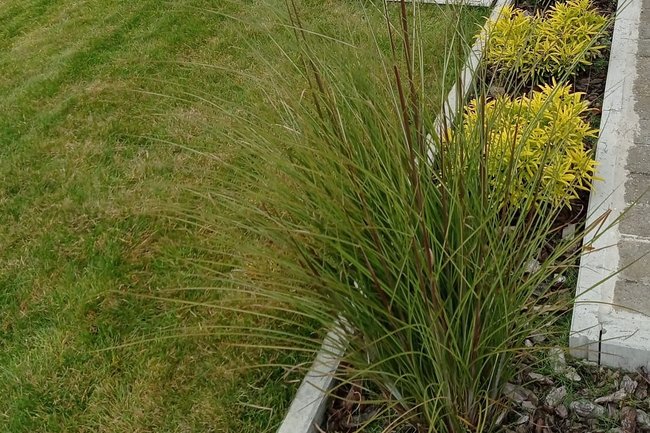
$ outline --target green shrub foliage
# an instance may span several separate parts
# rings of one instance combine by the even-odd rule
[[[531,15],[521,10],[507,6],[498,20],[488,22],[488,37],[486,45],[486,59],[489,66],[499,73],[516,75],[527,81],[537,82],[550,77],[563,77],[573,74],[588,65],[596,58],[600,56],[604,47],[598,41],[608,23],[608,19],[591,6],[589,0],[572,0],[566,3],[557,3],[546,12]]]
[[[476,134],[478,123],[483,122],[487,137],[488,171],[493,189],[507,188],[508,193],[502,196],[515,206],[533,193],[538,203],[549,203],[555,206],[567,206],[578,196],[579,191],[590,189],[596,163],[585,144],[587,139],[596,137],[597,133],[584,119],[588,111],[588,103],[582,99],[582,93],[572,93],[569,86],[553,84],[542,87],[531,95],[513,99],[506,95],[486,102],[482,108],[484,116],[479,115],[479,104],[476,100],[471,102],[464,114],[464,134]]]

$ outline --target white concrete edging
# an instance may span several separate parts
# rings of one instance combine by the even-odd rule
[[[642,366],[650,369],[650,318],[644,315],[613,308],[614,290],[618,280],[620,232],[617,225],[612,227],[593,243],[594,250],[584,255],[581,260],[576,291],[577,301],[574,307],[569,342],[572,355],[608,366],[632,371]],[[599,163],[598,175],[605,180],[594,183],[589,202],[587,226],[607,210],[612,211],[606,225],[618,219],[626,207],[625,198],[626,163],[628,150],[632,144],[638,123],[638,117],[634,109],[633,87],[636,74],[637,50],[642,0],[619,0],[616,17],[603,105],[599,139],[597,144],[596,159]],[[590,234],[585,240],[585,245],[592,241],[594,234]]]
[[[329,332],[325,338],[320,350],[310,370],[301,383],[285,417],[277,433],[315,433],[317,424],[321,422],[325,413],[328,394],[334,383],[335,375],[346,346],[344,330],[338,325]]]

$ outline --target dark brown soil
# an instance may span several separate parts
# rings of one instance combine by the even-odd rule
[[[382,406],[370,402],[370,393],[359,384],[340,384],[334,389],[333,396],[330,398],[324,423],[320,427],[320,433],[356,433],[370,421],[377,417],[378,412],[382,410]],[[403,429],[398,433],[417,433],[414,429],[413,431]]]

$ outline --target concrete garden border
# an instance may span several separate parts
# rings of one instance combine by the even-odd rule
[[[335,372],[339,367],[340,359],[343,354],[345,346],[345,332],[338,326],[327,334],[319,352],[310,370],[301,383],[285,417],[277,433],[316,433],[315,426],[321,422],[325,413],[328,396],[328,391],[334,386]]]
[[[325,412],[328,399],[328,393],[334,384],[335,373],[339,367],[340,361],[345,345],[345,332],[338,326],[327,334],[320,350],[310,370],[302,381],[277,433],[316,433],[316,426],[322,422]],[[460,99],[468,95],[483,54],[486,37],[483,31],[476,40],[469,54],[460,78],[460,89],[456,83],[450,91],[444,104],[444,115],[439,116],[436,120],[436,127],[441,128],[453,122],[455,113],[459,106]],[[496,20],[505,6],[510,4],[512,0],[460,0],[456,3],[481,6],[495,6],[488,19]],[[419,0],[425,3],[449,4],[450,2],[443,0]]]
[[[571,355],[611,367],[632,370],[642,366],[650,369],[650,317],[614,307],[614,293],[617,281],[623,278],[619,273],[620,262],[619,245],[623,239],[617,225],[606,232],[592,246],[596,249],[581,258],[576,292],[577,302],[573,311],[570,339]],[[587,222],[587,226],[607,210],[611,211],[608,224],[618,219],[627,206],[625,198],[625,184],[629,174],[625,167],[628,151],[632,145],[639,118],[635,110],[633,87],[637,68],[637,44],[639,37],[642,0],[619,0],[618,4],[611,50],[596,158],[599,163],[599,176],[604,180],[595,183],[590,197]],[[584,242],[590,242],[589,236]]]

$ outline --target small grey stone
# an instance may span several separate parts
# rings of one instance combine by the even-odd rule
[[[576,369],[570,366],[566,366],[564,370],[564,376],[568,379],[575,382],[578,382],[582,380],[581,376],[577,373]]]
[[[528,422],[530,418],[530,416],[528,415],[523,415],[517,419],[514,423],[514,425],[520,425]]]
[[[536,411],[537,409],[537,405],[532,402],[528,400],[526,400],[521,403],[521,405],[522,409],[526,410],[528,412],[532,413]]]
[[[563,401],[567,394],[567,390],[563,385],[550,391],[547,395],[545,399],[545,404],[551,408],[554,408]]]
[[[636,389],[638,385],[638,383],[632,379],[627,375],[626,375],[622,378],[619,389],[622,390],[628,395],[630,395],[635,392]]]
[[[554,274],[553,280],[553,284],[558,285],[564,284],[567,280],[568,279],[564,276],[559,274]]]
[[[553,385],[554,383],[552,379],[547,376],[542,375],[542,374],[531,372],[532,373],[528,373],[528,377],[532,380],[546,385]]]
[[[500,426],[505,418],[509,411],[507,410],[502,410],[500,414],[497,417],[495,422],[496,426]]]
[[[648,414],[644,411],[639,409],[636,410],[637,414],[637,415],[636,419],[638,427],[642,428],[647,430],[650,429],[650,418]]]
[[[563,228],[562,233],[562,239],[571,239],[575,236],[576,228],[576,224],[568,224],[567,226]]]
[[[526,272],[529,273],[534,273],[540,270],[541,268],[541,264],[535,259],[531,259],[526,265]]]
[[[554,347],[549,350],[548,355],[549,361],[554,372],[559,373],[563,372],[566,365],[566,361],[564,351],[558,347]]]
[[[562,404],[559,404],[555,409],[555,414],[561,418],[563,418],[563,419],[568,417],[568,410],[566,406]]]
[[[526,339],[524,342],[525,346],[530,348],[534,346],[534,344],[530,339]]]
[[[599,418],[605,415],[606,411],[604,407],[598,404],[593,403],[587,400],[580,400],[572,402],[569,406],[569,409],[579,417],[582,418]]]
[[[566,365],[566,361],[564,352],[561,348],[557,347],[552,347],[548,353],[548,357],[551,367],[556,374],[562,374],[568,379],[575,382],[581,381],[581,378],[575,369],[575,368]]]
[[[645,399],[648,395],[648,388],[646,383],[644,382],[643,382],[638,385],[636,390],[635,393],[635,398],[641,400]]]
[[[536,344],[544,342],[546,340],[546,336],[545,336],[542,334],[538,334],[530,336],[530,339]]]
[[[635,433],[637,429],[637,413],[634,407],[626,406],[621,409],[620,419],[621,421],[621,426],[624,433]]]
[[[628,395],[623,389],[619,389],[613,393],[606,396],[600,397],[594,400],[595,403],[602,403],[619,402],[626,398]]]
[[[512,384],[507,382],[504,387],[504,395],[512,401],[520,404],[527,400],[532,402],[533,404],[537,405],[538,399],[535,394],[531,391],[521,386]]]

